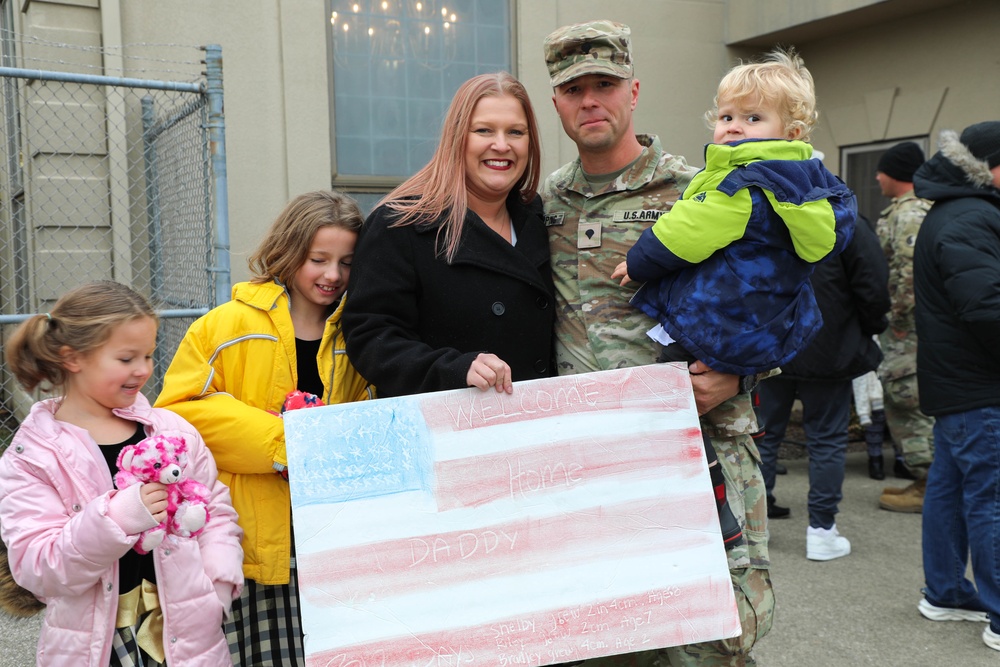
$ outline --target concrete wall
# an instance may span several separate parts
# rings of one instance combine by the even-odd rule
[[[726,41],[730,44],[745,44],[768,45],[777,41],[785,41],[791,36],[800,41],[809,41],[871,23],[877,23],[950,4],[957,0],[808,0],[735,0],[727,2]]]
[[[727,26],[727,42],[740,42],[760,36],[778,32],[793,27],[805,25],[837,15],[843,14],[873,5],[883,4],[885,0],[825,0],[806,2],[799,0],[744,0],[728,3],[726,20]]]
[[[122,43],[221,44],[223,54],[229,205],[232,250],[231,261],[234,281],[247,278],[246,258],[288,199],[304,191],[330,187],[331,163],[326,31],[330,25],[320,0],[185,0],[104,0],[105,12],[113,2],[121,12]]]
[[[936,149],[940,129],[961,129],[974,122],[1000,118],[1000,40],[996,39],[1000,22],[1000,4],[992,0],[969,0],[926,12],[832,36],[802,46],[804,57],[816,80],[821,119],[814,143],[828,155],[827,165],[835,171],[839,166],[838,149],[842,146],[917,135],[930,135],[932,151]]]

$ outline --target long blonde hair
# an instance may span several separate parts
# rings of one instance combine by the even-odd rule
[[[110,338],[114,327],[136,319],[147,318],[158,321],[155,311],[141,294],[122,284],[111,281],[98,281],[79,286],[60,297],[49,313],[36,315],[21,323],[7,344],[7,363],[17,380],[28,392],[47,381],[52,389],[61,388],[69,375],[63,364],[65,349],[85,354],[98,348]]]
[[[302,194],[289,201],[266,233],[258,247],[247,259],[252,276],[251,282],[259,284],[275,280],[286,286],[290,285],[305,260],[317,231],[328,226],[336,227],[357,233],[362,227],[364,219],[355,200],[342,193],[329,190],[319,190]]]
[[[530,202],[535,196],[540,176],[540,141],[536,117],[526,90],[520,82],[507,72],[498,72],[474,77],[465,82],[455,94],[444,119],[442,134],[437,148],[429,163],[383,198],[379,203],[400,214],[392,226],[400,226],[424,222],[430,223],[448,213],[438,233],[444,235],[443,249],[447,262],[452,262],[461,239],[468,202],[465,150],[471,125],[471,119],[477,103],[484,97],[512,96],[520,102],[527,120],[529,141],[529,161],[526,169],[514,187],[520,194],[523,202]]]

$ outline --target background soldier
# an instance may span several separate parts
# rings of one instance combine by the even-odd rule
[[[913,255],[916,235],[932,202],[916,196],[913,191],[913,174],[924,162],[924,153],[915,142],[905,142],[892,147],[881,156],[877,169],[876,178],[884,195],[891,198],[891,204],[882,211],[877,224],[877,231],[889,265],[889,282],[892,304],[889,316],[889,328],[879,336],[885,358],[878,369],[883,384],[885,417],[890,433],[905,462],[905,467],[897,460],[894,471],[897,476],[917,480],[906,488],[886,487],[879,499],[879,506],[890,511],[917,513],[922,512],[927,473],[933,457],[933,432],[934,420],[920,411],[916,372],[917,338],[914,312],[915,302],[913,283]]]

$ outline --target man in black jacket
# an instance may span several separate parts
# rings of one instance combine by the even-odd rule
[[[935,457],[928,475],[923,514],[923,560],[926,588],[918,609],[930,620],[966,620],[984,622],[988,611],[990,623],[983,631],[983,640],[991,649],[1000,650],[1000,121],[987,121],[965,128],[960,137],[951,131],[942,132],[938,152],[914,174],[915,194],[934,200],[917,237],[914,254],[917,335],[920,341],[917,357],[917,374],[921,411],[934,417]],[[970,551],[975,585],[964,576]]]
[[[794,400],[799,397],[803,407],[803,425],[807,440],[810,482],[808,501],[807,559],[826,561],[850,554],[850,541],[838,533],[834,519],[841,499],[852,399],[852,379],[877,368],[883,354],[872,336],[886,330],[890,299],[888,288],[888,266],[877,237],[869,221],[859,216],[853,239],[841,255],[818,265],[811,279],[824,324],[817,337],[788,364],[782,367],[782,374],[763,381],[759,387],[760,409],[766,432],[759,446],[762,459],[761,467],[769,500],[769,517],[787,516],[788,510],[774,505],[773,492],[779,443],[783,440]]]

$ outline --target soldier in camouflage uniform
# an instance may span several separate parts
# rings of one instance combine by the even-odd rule
[[[920,411],[916,372],[917,338],[914,313],[915,301],[913,286],[913,254],[916,235],[932,202],[915,196],[912,182],[913,174],[924,161],[924,154],[915,142],[905,142],[892,147],[879,160],[876,176],[884,195],[891,198],[891,204],[882,211],[876,228],[890,268],[889,282],[892,306],[889,315],[889,328],[879,336],[885,358],[878,370],[883,384],[886,421],[892,438],[901,451],[907,468],[916,481],[905,488],[887,487],[879,499],[879,506],[890,511],[918,513],[922,511],[926,478],[933,456],[933,419]]]
[[[566,132],[577,144],[581,156],[550,175],[542,188],[557,296],[557,363],[560,374],[573,374],[655,363],[659,350],[646,333],[656,322],[628,304],[631,291],[609,278],[643,231],[672,206],[697,170],[682,158],[665,153],[655,135],[635,135],[631,114],[638,97],[638,82],[632,75],[629,27],[608,21],[596,21],[558,29],[545,39],[544,49],[557,109]],[[766,501],[758,451],[750,435],[758,430],[749,393],[756,378],[742,378],[713,371],[699,361],[690,366],[703,430],[709,434],[723,468],[730,506],[743,525],[744,543],[727,551],[743,632],[736,638],[587,661],[585,666],[754,666],[751,648],[771,627],[774,604],[766,536]]]

